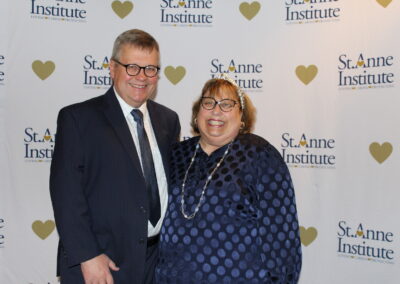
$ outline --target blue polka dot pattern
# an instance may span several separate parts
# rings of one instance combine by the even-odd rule
[[[272,283],[277,284],[293,284],[298,282],[301,266],[301,247],[294,192],[289,172],[278,151],[270,144],[262,138],[253,134],[244,134],[237,137],[224,161],[214,175],[207,188],[199,211],[192,220],[185,219],[180,211],[182,181],[199,138],[195,137],[177,144],[173,151],[171,159],[171,182],[169,204],[160,237],[160,256],[156,271],[156,281],[160,284],[218,283],[237,284],[241,283],[250,284]],[[225,151],[227,145],[214,152],[209,156],[199,149],[196,159],[188,174],[185,190],[185,213],[192,213],[198,202],[206,179]]]

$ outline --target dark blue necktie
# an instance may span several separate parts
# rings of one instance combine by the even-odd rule
[[[153,159],[148,137],[144,128],[143,117],[142,112],[138,109],[133,109],[131,113],[135,120],[137,125],[137,131],[140,148],[143,173],[146,183],[147,190],[149,202],[149,219],[152,225],[155,226],[160,218],[161,209],[160,208],[160,202],[159,193]]]

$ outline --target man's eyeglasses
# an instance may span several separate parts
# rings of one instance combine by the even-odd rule
[[[115,59],[112,60],[114,61],[124,67],[125,67],[126,71],[129,76],[137,76],[143,68],[145,76],[150,78],[156,76],[158,73],[160,69],[160,67],[152,65],[142,66],[140,66],[136,64],[123,64],[117,60]]]
[[[234,100],[230,99],[225,99],[218,101],[215,98],[211,97],[202,97],[201,100],[201,105],[204,109],[209,110],[213,110],[216,106],[218,104],[222,112],[230,112],[235,106],[238,102]]]

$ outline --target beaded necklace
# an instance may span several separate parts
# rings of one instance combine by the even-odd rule
[[[182,184],[181,191],[181,211],[185,219],[193,219],[199,210],[200,207],[203,200],[204,200],[204,196],[206,189],[214,174],[221,164],[225,158],[229,151],[230,147],[233,142],[232,140],[228,145],[228,146],[223,155],[211,173],[207,178],[202,190],[201,195],[193,213],[189,214],[185,214],[185,202],[184,200],[185,186],[188,174],[191,167],[194,162],[199,147],[200,141],[199,141],[196,146],[195,151],[192,158],[188,168],[186,171]]]

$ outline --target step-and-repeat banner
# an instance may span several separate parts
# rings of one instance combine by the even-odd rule
[[[400,166],[400,36],[400,0],[260,0],[247,2],[243,0],[142,0],[120,1],[60,0],[1,0],[0,8],[0,284],[55,284],[57,235],[49,195],[49,169],[56,137],[56,116],[61,107],[102,94],[110,87],[109,62],[114,38],[126,29],[141,28],[152,34],[160,42],[162,71],[156,100],[178,112],[182,123],[182,137],[191,136],[189,124],[192,103],[199,94],[205,81],[225,71],[249,94],[257,109],[256,133],[264,137],[278,148],[291,170],[296,191],[303,249],[303,267],[300,284],[377,283],[394,284],[399,282],[400,190],[397,182]]]

